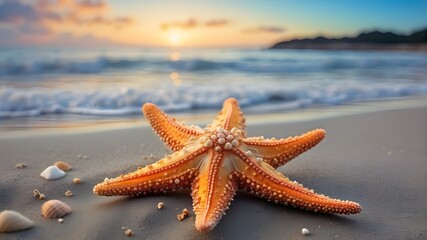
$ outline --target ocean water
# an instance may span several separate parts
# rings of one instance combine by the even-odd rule
[[[135,48],[76,49],[64,48],[0,49],[0,121],[48,116],[53,119],[63,117],[78,121],[92,116],[104,119],[140,115],[141,105],[146,102],[153,102],[168,112],[203,112],[218,111],[224,99],[231,97],[237,98],[245,111],[251,113],[281,112],[327,105],[343,105],[355,102],[423,95],[427,95],[427,53],[407,52],[284,50],[236,49],[157,49]]]

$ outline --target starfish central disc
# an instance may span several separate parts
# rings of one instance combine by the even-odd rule
[[[231,131],[228,131],[222,128],[218,128],[218,129],[210,133],[208,131],[208,134],[201,138],[201,142],[205,147],[212,148],[217,152],[227,151],[239,146],[240,145],[241,131],[236,128],[231,129]]]

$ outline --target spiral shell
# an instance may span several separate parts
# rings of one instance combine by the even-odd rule
[[[60,179],[61,178],[65,176],[65,172],[60,169],[56,166],[48,166],[40,175],[40,176],[48,180]]]
[[[49,200],[42,205],[41,210],[43,216],[47,218],[59,218],[64,216],[72,212],[71,207],[66,204],[58,200]]]
[[[15,211],[7,210],[5,210],[0,213],[0,233],[12,232],[17,231],[24,230],[30,228],[34,226],[34,222],[27,218],[21,214]]]
[[[55,166],[62,170],[63,171],[68,171],[72,169],[72,166],[69,164],[63,161],[58,161],[54,163],[54,167]]]

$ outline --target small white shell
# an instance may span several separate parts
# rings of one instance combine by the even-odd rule
[[[49,200],[42,205],[41,210],[43,216],[47,218],[59,218],[64,216],[72,212],[71,207],[66,204],[58,200]]]
[[[34,222],[24,216],[16,211],[5,210],[0,213],[0,233],[12,232],[17,231],[24,230],[30,228],[34,226]]]
[[[69,190],[67,190],[64,195],[67,197],[72,197],[73,195],[73,193]]]
[[[60,169],[56,166],[48,166],[40,175],[40,176],[48,180],[60,179],[61,178],[65,176],[65,172]]]
[[[306,228],[302,228],[302,231],[301,231],[304,236],[306,236],[310,234],[309,230]]]
[[[19,163],[14,166],[17,168],[24,168],[28,166],[24,163]]]
[[[133,233],[131,229],[126,229],[125,231],[124,229],[124,234],[129,237],[133,235]]]
[[[55,166],[62,170],[63,171],[67,171],[72,169],[72,166],[69,164],[63,161],[58,161],[54,163],[54,167]]]

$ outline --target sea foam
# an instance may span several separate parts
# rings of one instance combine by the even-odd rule
[[[0,88],[0,118],[7,118],[42,115],[47,114],[62,114],[66,113],[73,114],[101,116],[122,116],[140,114],[141,106],[146,102],[151,102],[158,105],[167,112],[186,112],[194,110],[216,110],[221,107],[223,100],[229,97],[235,97],[243,108],[257,107],[257,113],[268,112],[273,110],[266,105],[274,103],[276,111],[296,109],[324,105],[339,105],[358,101],[362,101],[420,95],[427,95],[427,85],[399,84],[394,85],[375,83],[369,85],[358,82],[348,82],[340,84],[335,83],[330,85],[320,84],[303,84],[280,88],[276,86],[251,86],[243,85],[230,88],[226,86],[205,86],[183,85],[179,87],[168,87],[153,89],[144,89],[126,88],[115,91],[104,91],[100,90],[92,91],[68,91],[60,89],[53,90],[48,88],[26,89],[7,87]]]

